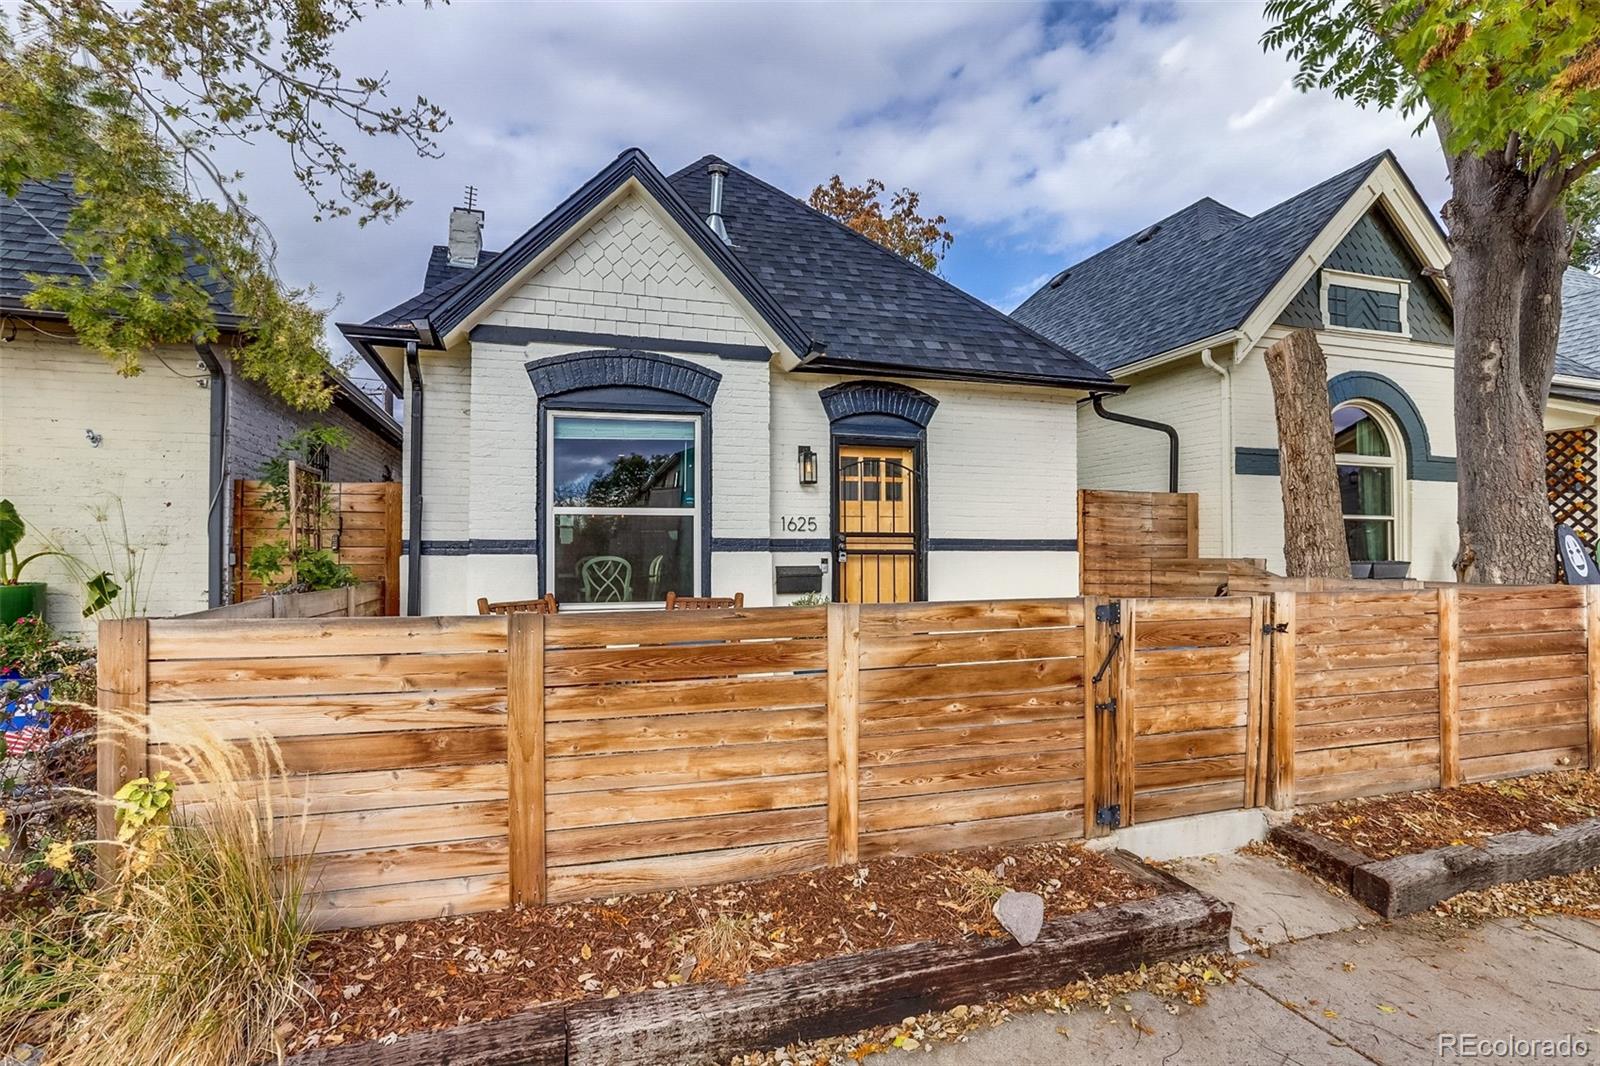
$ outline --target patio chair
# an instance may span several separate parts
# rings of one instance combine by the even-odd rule
[[[670,591],[666,593],[665,610],[690,610],[732,608],[742,608],[744,604],[743,592],[736,593],[730,597],[704,596],[680,596]]]
[[[552,593],[547,593],[543,597],[535,599],[491,602],[485,597],[480,597],[477,602],[479,615],[526,613],[553,614],[558,613],[558,602]]]
[[[604,555],[584,558],[579,565],[579,574],[582,585],[584,603],[620,603],[633,601],[632,564],[623,557]]]

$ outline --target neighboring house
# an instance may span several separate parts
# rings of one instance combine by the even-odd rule
[[[82,553],[101,542],[92,512],[114,498],[121,501],[132,546],[148,549],[148,614],[167,615],[200,610],[223,602],[226,595],[229,483],[233,478],[253,478],[284,437],[310,424],[344,427],[353,438],[350,450],[330,454],[327,475],[332,480],[376,481],[399,477],[400,429],[380,404],[330,369],[336,399],[326,412],[292,410],[257,383],[244,379],[226,353],[243,328],[222,288],[206,281],[223,335],[214,344],[167,347],[145,354],[140,376],[122,379],[104,356],[79,344],[61,314],[24,307],[28,274],[84,274],[60,240],[72,205],[68,182],[26,184],[16,199],[0,196],[0,498],[12,499],[27,523]],[[24,575],[50,584],[48,618],[64,628],[82,627],[80,594],[57,559],[40,559]]]
[[[1348,543],[1353,560],[1407,560],[1413,577],[1449,580],[1457,547],[1452,305],[1442,274],[1449,257],[1441,229],[1392,154],[1384,152],[1252,217],[1205,198],[1058,274],[1014,311],[1015,318],[1088,358],[1129,389],[1105,410],[1170,424],[1182,442],[1178,488],[1200,494],[1201,555],[1262,558],[1282,573],[1282,509],[1275,414],[1263,352],[1296,328],[1315,328],[1327,356]],[[1167,441],[1150,431],[1094,417],[1087,409],[1079,419],[1079,480],[1085,488],[1159,490],[1168,486]],[[1549,425],[1592,424],[1600,404],[1600,312],[1590,310],[1589,341],[1581,341],[1569,306]],[[1567,295],[1593,291],[1592,278],[1569,280]]]
[[[340,325],[348,338],[406,378],[408,600],[411,612],[469,612],[478,596],[507,600],[553,592],[567,609],[585,604],[660,603],[667,594],[744,594],[748,606],[789,601],[811,589],[854,602],[1068,595],[1075,591],[1076,404],[1087,393],[1118,391],[1105,373],[930,273],[910,264],[751,174],[709,156],[666,178],[639,149],[624,152],[499,254],[480,251],[482,213],[459,208],[452,214],[450,245],[432,250],[421,293],[364,324]]]

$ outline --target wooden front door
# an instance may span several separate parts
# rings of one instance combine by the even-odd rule
[[[917,601],[920,566],[916,474],[913,449],[840,444],[836,452],[835,599],[844,603],[901,603]]]

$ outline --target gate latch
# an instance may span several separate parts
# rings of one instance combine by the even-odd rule
[[[1284,634],[1288,632],[1288,623],[1265,623],[1262,628],[1263,635],[1271,635],[1275,633]]]
[[[1115,828],[1120,827],[1121,819],[1120,804],[1100,805],[1096,811],[1096,816],[1095,820],[1097,825]]]

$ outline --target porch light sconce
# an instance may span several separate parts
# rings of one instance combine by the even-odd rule
[[[809,486],[817,484],[818,479],[817,460],[816,452],[811,447],[802,445],[798,450],[799,481],[802,486]]]

